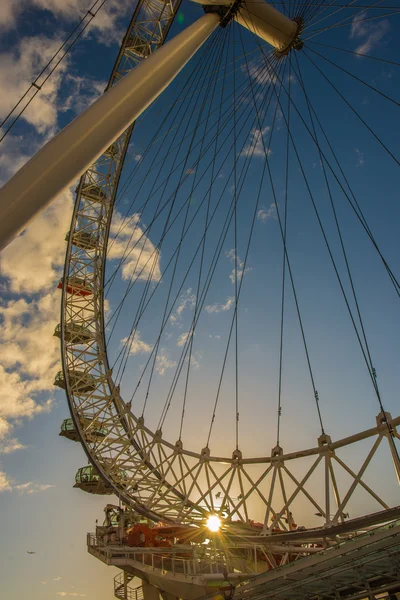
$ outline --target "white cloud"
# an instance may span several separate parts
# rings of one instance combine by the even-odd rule
[[[370,21],[366,22],[363,20],[367,17],[367,13],[364,12],[357,15],[353,18],[350,34],[350,38],[359,40],[363,42],[354,51],[360,54],[369,54],[371,50],[378,45],[390,29],[390,24],[387,19],[377,22]]]
[[[5,281],[3,285],[5,299],[0,304],[0,349],[2,360],[0,367],[0,451],[6,454],[24,447],[12,434],[14,428],[24,419],[29,419],[51,409],[54,389],[53,383],[55,374],[59,369],[59,343],[53,336],[54,329],[59,320],[60,293],[56,286],[61,275],[65,250],[65,234],[68,229],[72,205],[71,192],[65,192],[55,204],[41,215],[28,229],[5,249],[0,256],[0,268]]]
[[[272,203],[268,209],[260,209],[257,213],[257,219],[263,223],[265,223],[270,219],[276,219],[276,207],[275,203]]]
[[[160,261],[160,254],[151,241],[143,232],[142,228],[139,224],[141,215],[135,214],[125,220],[117,211],[113,216],[108,254],[109,260],[115,260],[120,259],[122,263],[121,271],[123,279],[127,280],[132,278],[132,280],[139,279],[146,280],[150,277],[152,281],[157,281],[161,278]]]
[[[129,354],[131,355],[142,354],[146,354],[152,350],[152,346],[142,340],[140,336],[140,331],[136,330],[129,340],[127,336],[120,341],[124,346],[127,342],[129,346]]]
[[[16,15],[18,11],[18,5],[16,0],[2,0],[0,4],[0,27],[4,28],[8,28],[14,25]]]
[[[60,576],[52,579],[54,580],[52,581],[59,581],[63,578]]]
[[[12,491],[12,487],[11,482],[5,472],[1,471],[0,472],[0,493],[6,491]]]
[[[26,0],[22,3],[21,0],[1,0],[0,7],[0,28],[4,30],[14,27],[19,16],[25,11],[36,9],[49,11],[59,20],[63,20],[76,23],[83,17],[85,12],[94,4],[94,0]],[[107,0],[91,22],[83,36],[95,36],[97,42],[107,45],[114,43],[119,43],[124,32],[121,29],[120,20],[132,6],[130,0]],[[95,9],[100,7],[99,1]]]
[[[25,293],[31,296],[37,293],[50,290],[60,275],[65,255],[65,235],[69,228],[72,210],[72,193],[68,190],[63,192],[54,204],[37,218],[31,226],[27,228],[24,234],[15,239],[0,255],[0,264],[2,276],[7,278],[9,283],[9,290],[14,293]]]
[[[262,129],[256,128],[252,129],[249,135],[249,140],[241,152],[239,156],[248,157],[246,156],[257,157],[264,157],[267,155],[269,156],[272,152],[270,148],[268,148],[268,143],[264,141],[264,136],[270,131],[270,127],[267,126]]]
[[[64,112],[71,110],[76,114],[80,114],[82,112],[103,93],[106,86],[106,82],[76,75],[70,73],[66,73],[62,84],[68,87],[68,95],[62,102],[59,107],[59,111]]]
[[[36,493],[42,492],[55,487],[54,485],[46,484],[37,484],[33,482],[27,482],[27,483],[15,485],[13,489],[17,490],[21,494],[28,494],[28,495]]]
[[[25,92],[31,83],[37,76],[62,43],[61,39],[52,39],[42,36],[23,37],[17,45],[9,52],[5,52],[0,55],[0,88],[8,92],[0,94],[0,114],[6,115]],[[58,93],[64,73],[68,67],[68,60],[64,59],[23,113],[22,118],[35,128],[39,134],[50,134],[55,132],[58,114],[57,110],[58,102]],[[33,86],[20,107],[24,106],[26,101],[32,97],[36,90]],[[43,80],[43,77],[38,82],[39,86]]]
[[[0,433],[0,454],[9,454],[14,452],[18,450],[24,449],[27,447],[21,443],[15,438],[2,438],[1,431]]]
[[[178,337],[176,344],[177,343],[178,348],[179,347],[183,347],[186,342],[188,336],[190,332],[188,331],[183,333]]]
[[[223,304],[215,303],[217,304],[209,305],[205,306],[205,310],[209,313],[218,313],[224,311],[228,311],[234,305],[235,299],[233,296],[227,298],[226,302]]]
[[[179,298],[177,307],[174,313],[171,314],[170,319],[171,324],[179,324],[182,318],[182,315],[185,310],[189,310],[193,311],[195,307],[196,303],[196,295],[193,293],[191,288],[188,288]]]
[[[166,370],[173,368],[177,366],[177,361],[171,360],[166,350],[162,348],[160,352],[157,356],[155,368],[157,372],[161,376],[165,374]]]
[[[200,368],[200,362],[202,358],[202,354],[198,353],[192,353],[190,359],[190,364],[191,368],[196,370]],[[186,357],[185,361],[188,362],[189,362],[189,357]]]
[[[235,250],[232,249],[226,252],[226,256],[232,260],[230,261],[236,262],[236,269],[234,268],[229,276],[230,280],[234,285],[236,276],[239,283],[245,274],[252,270],[252,267],[246,267],[243,271],[244,263],[239,256],[235,254]]]
[[[10,492],[15,490],[20,494],[32,494],[41,492],[46,491],[51,488],[56,487],[49,484],[39,484],[32,482],[28,482],[21,484],[15,484],[7,475],[4,471],[0,471],[0,493],[6,491]]]
[[[0,186],[4,185],[9,178],[25,164],[32,154],[25,148],[24,139],[22,136],[13,136],[10,134],[1,142],[2,146],[2,152],[0,155]]]
[[[265,67],[265,59],[258,60],[252,62],[250,65],[245,65],[247,64],[241,66],[241,71],[249,75],[249,77],[259,85],[263,87],[268,83],[276,80],[276,76],[272,74],[270,70]]]
[[[354,149],[357,157],[357,160],[356,167],[363,167],[365,162],[364,158],[364,154],[357,148]]]
[[[61,591],[56,594],[62,597],[70,596],[75,597],[84,597],[87,595],[77,592],[67,592]]]

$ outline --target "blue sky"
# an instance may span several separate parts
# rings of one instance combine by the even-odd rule
[[[52,333],[59,320],[59,292],[55,289],[62,272],[65,248],[64,237],[69,228],[73,195],[69,189],[0,258],[1,271],[0,458],[0,498],[3,514],[0,531],[3,542],[0,576],[3,592],[11,599],[27,596],[33,600],[67,597],[112,598],[112,576],[117,573],[86,554],[85,535],[101,517],[105,501],[72,489],[74,474],[87,461],[79,445],[58,437],[59,426],[68,413],[64,394],[51,385],[59,365],[59,346]],[[292,151],[289,186],[288,247],[326,430],[334,440],[373,426],[379,410],[315,218],[307,189]],[[264,181],[239,305],[240,445],[246,455],[268,454],[276,441],[277,383],[282,245],[271,185]],[[133,5],[127,0],[109,0],[104,9],[3,142],[0,157],[0,182],[5,182],[28,157],[103,92]],[[308,92],[382,252],[395,274],[399,276],[399,240],[398,167],[304,56],[298,55]],[[329,176],[361,306],[385,409],[398,416],[399,301],[377,256],[334,178]],[[32,0],[22,5],[15,0],[3,0],[0,10],[0,87],[0,116],[6,115],[88,5],[76,0]],[[198,451],[205,445],[226,339],[233,313],[234,286],[231,277],[234,270],[233,232],[230,228],[196,331],[188,403],[182,438],[186,446]],[[286,452],[315,445],[320,433],[292,295],[287,281],[287,307],[285,321],[283,405],[281,443]],[[236,153],[229,154],[214,187],[214,198],[221,198],[221,207],[210,230],[205,262],[209,263],[233,190],[229,172],[236,155],[239,172],[253,143],[257,148],[237,207],[240,225],[236,263],[241,271],[264,160],[261,135],[267,146],[273,119],[273,105],[260,126],[247,124],[238,139]],[[197,273],[194,268],[178,295],[159,352],[146,421],[155,428],[195,309]],[[191,63],[136,127],[123,182],[127,182],[131,168],[136,166],[136,178],[119,205],[119,215],[134,214],[154,181],[149,177],[135,201],[135,184],[146,171],[146,162],[140,160],[154,132],[168,130],[173,112],[161,129],[161,120],[180,93],[194,63],[199,70],[207,50]],[[311,56],[397,157],[399,153],[398,107],[309,52]],[[156,338],[171,275],[166,268],[183,221],[178,219],[162,248],[153,279],[163,278],[149,312],[140,324],[121,389],[128,401]],[[398,62],[400,42],[394,37],[397,16],[369,22],[353,22],[312,40]],[[318,153],[297,117],[292,115],[292,132],[342,275],[344,269]],[[312,48],[392,98],[399,97],[399,67],[309,44]],[[230,351],[211,444],[216,453],[230,455],[234,448],[233,355]],[[269,156],[279,211],[284,209],[286,129],[280,113]],[[193,153],[185,166],[188,177],[178,196],[176,207],[183,206],[189,196],[204,223],[205,204],[201,205],[209,172],[193,193],[191,188],[202,172]],[[367,477],[386,493],[389,504],[398,504],[398,494],[387,455],[383,453]],[[111,361],[117,357],[140,296],[130,295],[109,344]],[[179,386],[163,430],[172,443],[178,438],[183,390]],[[178,269],[180,278],[202,236],[202,225],[196,224],[185,241]],[[157,193],[141,216],[141,230],[149,223],[157,201],[171,193],[178,178],[174,173],[165,190]],[[107,274],[112,274],[135,227],[127,228],[114,248]],[[119,275],[109,295],[111,315],[129,280],[129,264],[125,278]],[[172,36],[201,14],[199,7],[183,2],[183,23],[173,25]],[[293,99],[303,116],[307,109],[298,80],[291,80]],[[147,250],[150,254],[159,241],[163,225],[156,224],[149,235]],[[243,123],[252,105],[249,93],[238,109]],[[258,46],[248,33],[242,35],[248,52]],[[173,156],[167,152],[160,177],[172,167]],[[356,464],[366,453],[364,445],[348,459]],[[165,146],[149,149],[148,158],[166,152]],[[135,396],[135,405],[140,413],[144,392]],[[243,69],[237,72],[237,85],[247,76]],[[359,512],[375,508],[360,501]],[[240,55],[240,37],[236,31],[236,53]],[[188,143],[180,151],[180,160],[188,154]],[[145,284],[140,280],[135,288],[140,294]],[[261,92],[253,71],[255,90]]]

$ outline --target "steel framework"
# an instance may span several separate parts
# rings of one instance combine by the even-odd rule
[[[162,431],[154,432],[147,428],[143,419],[132,414],[130,403],[125,403],[114,381],[108,361],[105,339],[103,296],[106,253],[113,207],[121,171],[132,131],[134,124],[115,141],[81,178],[77,191],[77,198],[69,236],[63,283],[62,320],[59,332],[62,341],[63,377],[56,383],[66,389],[75,425],[89,459],[121,500],[149,518],[157,521],[187,523],[204,523],[208,515],[218,512],[229,527],[245,527],[247,536],[258,535],[249,524],[252,518],[251,503],[257,498],[264,510],[262,535],[271,534],[276,527],[286,532],[293,530],[296,501],[301,497],[324,519],[326,527],[344,522],[349,501],[361,488],[376,502],[377,508],[390,508],[378,492],[365,481],[365,472],[383,442],[388,443],[396,475],[400,477],[400,464],[394,445],[400,418],[392,418],[388,413],[378,415],[376,427],[335,442],[326,434],[319,436],[316,447],[288,454],[277,445],[267,457],[245,458],[238,449],[227,457],[213,456],[207,446],[199,454],[183,447],[180,441],[175,444],[163,439]],[[110,87],[163,43],[180,4],[145,0],[138,4],[124,40],[110,80]],[[363,440],[372,440],[358,471],[353,470],[341,455],[341,450]],[[316,477],[325,483],[318,499],[311,483]],[[350,484],[339,483],[338,471],[344,471],[350,478]],[[100,438],[93,433],[100,428],[108,433]]]

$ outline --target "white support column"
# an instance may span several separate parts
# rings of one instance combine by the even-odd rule
[[[219,24],[220,18],[217,14],[211,13],[203,16],[141,63],[52,139],[11,178],[0,191],[0,250],[9,243],[68,186],[78,178],[149,105],[158,97],[207,39]]]
[[[299,26],[298,23],[292,20],[271,6],[261,0],[244,0],[243,4],[235,17],[236,21],[241,25],[245,27],[280,51],[286,50],[292,43],[297,36]]]

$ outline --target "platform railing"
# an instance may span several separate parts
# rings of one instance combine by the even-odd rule
[[[155,548],[135,548],[126,546],[106,545],[101,543],[94,533],[87,533],[87,548],[95,554],[100,554],[110,563],[115,559],[123,559],[136,561],[153,569],[157,569],[174,574],[180,574],[186,577],[190,577],[204,575],[214,575],[233,571],[233,566],[224,554],[211,558],[194,556],[196,550],[190,547],[178,548],[162,548],[162,550]],[[177,555],[183,553],[192,555],[185,558]]]

